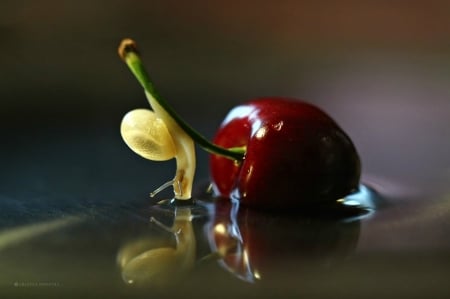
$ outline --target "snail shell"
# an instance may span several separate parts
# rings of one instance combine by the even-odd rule
[[[155,161],[165,161],[174,158],[176,155],[176,148],[174,144],[173,139],[168,130],[165,123],[152,111],[147,109],[136,109],[127,113],[122,120],[120,129],[122,137],[131,150],[132,150],[143,158]]]

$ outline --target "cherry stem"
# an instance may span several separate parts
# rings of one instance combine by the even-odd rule
[[[210,142],[210,141],[200,134],[184,121],[168,104],[156,91],[154,86],[143,64],[137,49],[136,43],[130,39],[123,39],[118,49],[119,55],[129,68],[146,92],[150,93],[155,99],[176,122],[195,142],[205,150],[213,154],[219,155],[236,161],[240,161],[244,160],[245,150],[243,147],[227,149]]]

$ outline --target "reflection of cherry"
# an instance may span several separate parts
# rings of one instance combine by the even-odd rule
[[[350,193],[358,187],[360,174],[360,160],[353,144],[349,138],[330,117],[317,107],[300,101],[281,98],[263,98],[238,106],[231,111],[222,124],[214,139],[215,143],[226,148],[246,148],[245,159],[239,163],[217,155],[211,155],[211,173],[215,189],[220,196],[227,197],[234,196],[247,206],[262,208],[273,208],[298,206],[304,204],[335,201]]]
[[[241,279],[250,282],[269,277],[273,275],[287,267],[294,273],[299,269],[303,269],[342,258],[352,252],[356,246],[359,234],[359,221],[345,222],[337,219],[321,218],[314,216],[308,216],[292,218],[285,215],[275,216],[251,209],[240,207],[235,203],[230,203],[226,201],[218,201],[216,208],[216,214],[211,232],[210,239],[213,249],[220,253],[223,258],[219,261],[223,267]]]

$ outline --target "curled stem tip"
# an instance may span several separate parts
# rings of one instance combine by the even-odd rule
[[[126,38],[122,40],[118,48],[118,53],[120,57],[124,62],[126,59],[127,54],[132,53],[138,54],[139,52],[137,48],[136,42],[132,39],[128,38]]]

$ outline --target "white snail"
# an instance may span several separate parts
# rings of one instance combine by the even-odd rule
[[[186,125],[179,125],[184,123],[165,103],[156,93],[139,57],[134,41],[130,39],[124,39],[121,43],[118,50],[120,56],[125,62],[141,84],[144,89],[146,96],[153,111],[144,109],[139,109],[129,112],[124,118],[121,125],[121,134],[127,145],[137,154],[147,159],[158,161],[164,161],[172,158],[176,158],[176,172],[174,178],[160,187],[152,193],[153,195],[168,186],[173,186],[175,195],[175,199],[186,200],[191,199],[192,186],[194,178],[196,161],[195,152],[194,141],[186,131]]]
[[[174,158],[176,154],[176,149],[172,138],[165,124],[153,111],[146,109],[136,109],[127,113],[123,118],[120,129],[122,137],[127,145],[137,154],[147,159],[155,161],[164,161]]]
[[[245,149],[239,148],[227,149],[210,142],[194,130],[175,113],[171,108],[157,93],[143,65],[137,50],[136,44],[132,39],[126,38],[120,44],[118,51],[119,55],[129,68],[144,89],[146,96],[153,111],[141,109],[131,111],[124,117],[121,127],[121,134],[127,145],[137,154],[147,159],[161,161],[176,157],[176,172],[174,178],[167,182],[150,194],[152,196],[168,186],[173,186],[176,200],[191,200],[192,186],[195,174],[196,162],[194,140],[204,149],[211,153],[223,156],[238,162],[244,160]]]
[[[145,109],[136,109],[129,112],[123,118],[120,129],[122,137],[129,148],[142,157],[154,161],[163,161],[176,158],[177,164],[177,170],[174,178],[155,190],[151,195],[152,196],[168,186],[173,186],[176,199],[190,199],[195,169],[195,151],[192,139],[179,126],[173,119],[159,104],[152,95],[146,92],[146,95],[153,110]]]

